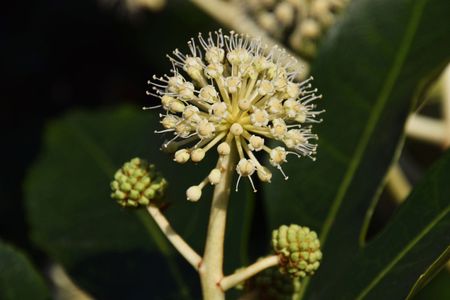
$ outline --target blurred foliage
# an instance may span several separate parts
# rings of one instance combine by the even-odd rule
[[[29,299],[34,299],[39,300],[50,299],[48,290],[42,278],[34,268],[24,254],[10,246],[0,241],[0,299],[6,300]]]

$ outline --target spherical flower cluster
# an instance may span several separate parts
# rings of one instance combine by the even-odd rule
[[[137,207],[141,205],[143,206],[160,201],[167,186],[167,181],[156,172],[155,171],[155,165],[149,165],[146,161],[139,158],[134,158],[122,166],[114,175],[114,179],[111,183],[111,188],[112,190],[111,197],[117,200],[118,204],[125,207]]]
[[[280,257],[280,272],[284,274],[288,274],[294,277],[304,277],[308,275],[313,275],[320,265],[320,261],[322,258],[322,253],[320,249],[320,242],[316,233],[308,228],[292,224],[289,226],[283,225],[278,229],[273,231],[272,240],[273,249]]]
[[[154,91],[146,92],[161,99],[161,106],[165,111],[160,121],[164,129],[157,133],[168,133],[173,135],[162,147],[175,151],[173,160],[181,164],[191,161],[197,163],[203,160],[208,151],[216,147],[219,158],[216,166],[200,184],[190,187],[187,191],[187,200],[196,201],[200,199],[203,187],[209,183],[214,185],[220,182],[224,169],[221,163],[222,159],[236,149],[239,156],[236,171],[239,176],[236,186],[236,191],[241,177],[247,177],[255,190],[251,176],[256,174],[261,181],[270,182],[272,175],[268,168],[262,165],[256,157],[256,152],[267,153],[271,165],[280,170],[287,179],[281,167],[287,160],[287,155],[306,156],[313,159],[316,152],[316,146],[312,141],[318,138],[312,133],[310,124],[322,121],[316,118],[322,111],[316,110],[314,100],[321,98],[311,86],[311,78],[299,83],[295,82],[297,71],[291,69],[294,60],[278,48],[266,49],[260,41],[232,32],[227,36],[219,30],[205,38],[200,33],[197,43],[193,38],[188,44],[191,53],[184,55],[177,48],[169,58],[173,66],[172,74],[149,81]],[[281,144],[273,148],[268,147],[268,140],[277,140]]]
[[[334,23],[339,12],[347,5],[350,0],[245,0],[245,9],[259,26],[276,38],[280,40],[287,40],[290,47],[298,51],[300,55],[306,58],[310,58],[314,56],[316,51],[317,45],[320,39],[324,34]]]
[[[245,294],[246,292],[256,294],[257,298],[255,299],[268,300],[288,300],[297,299],[300,292],[301,283],[299,278],[293,278],[285,274],[280,273],[276,268],[269,268],[259,273],[245,282],[245,283],[241,288]]]

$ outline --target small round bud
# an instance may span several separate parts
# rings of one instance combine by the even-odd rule
[[[194,162],[200,162],[205,156],[205,151],[201,148],[197,148],[199,149],[194,149],[191,153],[191,160]]]
[[[250,120],[253,125],[258,127],[262,127],[267,126],[267,125],[269,121],[269,115],[266,110],[256,108],[250,116]]]
[[[307,38],[314,39],[319,37],[321,33],[321,31],[320,24],[316,21],[312,19],[308,19],[303,22],[301,26],[301,34]]]
[[[207,49],[205,56],[206,61],[211,64],[216,63],[222,63],[224,58],[224,53],[225,55],[224,49],[217,47],[209,47],[211,48]]]
[[[167,129],[171,129],[175,128],[175,127],[179,121],[179,119],[178,117],[174,115],[168,114],[168,115],[164,117],[161,121],[162,126]]]
[[[209,65],[208,65],[205,70],[205,75],[209,78],[217,78],[221,76],[222,76],[223,70],[223,65],[219,63],[213,63]]]
[[[234,135],[237,136],[241,135],[243,132],[243,128],[241,124],[237,123],[233,123],[230,128],[230,132]]]
[[[189,160],[190,156],[190,155],[187,149],[181,149],[177,151],[176,150],[174,157],[174,161],[178,162],[176,163],[181,163],[181,164],[185,163]]]
[[[216,102],[218,98],[218,94],[213,85],[208,85],[206,86],[205,86],[200,89],[199,96],[200,99],[207,102],[212,103]]]
[[[287,131],[287,127],[286,124],[283,119],[279,118],[278,119],[274,119],[272,122],[272,126],[270,130],[272,134],[275,138],[280,139],[285,135]]]
[[[273,149],[272,149],[270,153],[270,163],[275,166],[277,166],[285,162],[286,162],[286,150],[282,147],[277,147]]]
[[[276,97],[272,97],[268,102],[267,104],[268,108],[267,108],[269,113],[273,114],[277,114],[282,112],[283,110],[283,105],[281,101],[277,98]]]
[[[222,102],[217,102],[213,104],[212,104],[209,110],[209,113],[215,117],[216,117],[217,120],[221,120],[226,117],[227,117],[228,113],[227,108],[228,110],[226,103]]]
[[[185,107],[185,105],[179,100],[174,99],[169,105],[169,110],[172,112],[176,113],[180,113],[184,111]]]
[[[197,133],[199,137],[203,139],[207,139],[213,136],[215,132],[215,128],[214,124],[205,119],[202,119],[197,126]]]
[[[231,149],[228,143],[224,142],[222,142],[222,143],[218,145],[217,150],[219,154],[219,155],[224,156],[229,155]]]
[[[239,108],[243,111],[245,111],[249,109],[250,109],[251,103],[251,101],[250,100],[246,98],[241,98],[243,99],[239,99],[238,104]]]
[[[268,80],[262,80],[259,85],[258,92],[261,96],[270,95],[274,93],[274,87],[272,83]]]
[[[165,95],[161,97],[161,103],[164,109],[166,110],[170,110],[170,105],[173,101],[177,100],[176,99],[170,96],[166,95]]]
[[[241,85],[241,80],[239,77],[233,76],[231,76],[226,79],[226,86],[228,87],[228,91],[231,93],[236,93],[240,87]]]
[[[194,202],[198,201],[201,198],[202,192],[201,188],[198,186],[192,186],[188,188],[186,192],[187,200]]]
[[[243,159],[245,158],[241,159],[237,165],[236,169],[237,173],[241,176],[251,176],[255,171],[255,165],[253,161],[249,159]]]
[[[179,95],[180,95],[182,99],[189,100],[193,99],[195,98],[194,91],[195,90],[194,85],[190,82],[186,82],[182,84],[179,89]]]
[[[167,181],[158,173],[156,173],[154,165],[149,165],[146,161],[139,158],[135,158],[126,163],[114,174],[114,179],[111,183],[111,188],[112,190],[111,197],[117,201],[120,206],[127,207],[135,207],[148,205],[152,202],[156,202],[160,201],[167,186]]]
[[[257,171],[258,178],[263,182],[267,182],[269,183],[271,182],[272,174],[267,168],[262,166],[263,167],[258,168]]]
[[[249,139],[249,148],[253,151],[259,151],[263,149],[264,143],[264,139],[258,136],[254,135],[252,135]]]
[[[290,26],[292,23],[294,19],[295,15],[295,10],[292,4],[287,1],[285,1],[278,4],[275,9],[274,12],[278,20],[285,26]]]
[[[212,185],[218,184],[219,183],[221,179],[221,174],[222,176],[220,169],[215,168],[215,169],[212,170],[208,176],[208,179]]]
[[[279,269],[281,273],[288,274],[292,277],[304,277],[308,275],[313,275],[318,268],[322,257],[322,253],[320,249],[320,242],[316,233],[308,228],[292,224],[289,226],[283,225],[278,229],[273,231],[272,238],[272,245],[274,250],[280,257],[280,264]]]

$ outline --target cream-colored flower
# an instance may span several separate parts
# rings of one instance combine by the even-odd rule
[[[289,153],[299,157],[306,156],[313,159],[316,152],[316,145],[312,142],[318,137],[311,133],[311,126],[307,124],[320,122],[316,116],[323,112],[315,109],[314,100],[321,98],[311,86],[311,78],[299,83],[295,81],[297,70],[292,70],[293,60],[278,48],[266,49],[259,40],[253,39],[231,32],[226,36],[220,30],[205,37],[200,34],[196,42],[193,38],[188,44],[191,53],[185,55],[176,49],[169,58],[173,66],[172,74],[154,78],[149,83],[154,90],[148,93],[161,99],[161,107],[165,110],[165,114],[161,114],[161,124],[165,129],[157,132],[174,135],[163,146],[167,149],[175,150],[174,162],[185,163],[190,160],[196,163],[202,161],[209,151],[216,147],[219,157],[217,164],[203,181],[189,188],[186,196],[192,201],[197,201],[207,183],[216,184],[220,181],[222,169],[221,158],[229,154],[233,147],[237,150],[239,161],[236,168],[238,175],[237,188],[241,177],[248,177],[255,191],[251,176],[256,174],[262,182],[270,182],[272,175],[270,171],[260,163],[254,153],[259,151],[268,153],[272,165],[281,171],[287,180],[281,167]],[[272,149],[267,145],[268,140],[275,140],[280,144]]]

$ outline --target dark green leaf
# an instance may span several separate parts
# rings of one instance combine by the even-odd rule
[[[158,149],[164,140],[153,132],[158,126],[158,112],[146,112],[124,108],[99,112],[80,112],[71,114],[50,124],[45,137],[45,148],[38,162],[29,174],[26,186],[27,205],[34,240],[55,259],[61,262],[78,283],[95,297],[106,299],[157,299],[174,299],[198,297],[198,277],[167,242],[149,216],[145,213],[121,209],[110,197],[109,183],[115,171],[124,162],[135,156],[143,157],[154,163],[170,183],[167,199],[170,205],[165,213],[175,229],[200,253],[203,246],[210,201],[208,193],[197,203],[191,203],[185,200],[186,188],[201,181],[213,166],[212,157],[197,165],[177,165],[171,157]],[[230,217],[234,220],[228,235],[226,270],[230,272],[239,266],[242,255],[234,241],[241,239],[243,222],[247,213],[242,194],[237,194],[231,206]]]
[[[450,57],[450,19],[446,17],[450,8],[450,2],[445,0],[378,0],[355,0],[326,37],[313,67],[315,83],[324,97],[321,107],[328,111],[323,114],[324,122],[316,127],[320,138],[317,162],[291,160],[285,167],[290,179],[285,183],[279,175],[267,189],[266,196],[271,228],[291,222],[309,226],[318,231],[324,246],[324,261],[319,271],[310,282],[305,295],[309,299],[352,299],[369,287],[367,297],[381,299],[380,294],[374,293],[383,285],[370,286],[379,272],[365,272],[370,267],[378,271],[393,262],[396,267],[411,263],[414,267],[403,272],[393,266],[388,275],[396,274],[401,282],[396,290],[384,289],[391,292],[390,299],[403,299],[421,273],[440,255],[447,245],[443,231],[445,226],[441,224],[429,232],[423,233],[432,218],[438,216],[446,206],[444,199],[440,206],[430,206],[428,219],[423,219],[423,223],[416,223],[417,216],[410,211],[397,221],[399,237],[388,235],[389,229],[370,246],[381,245],[377,255],[380,259],[369,256],[369,247],[363,252],[366,229],[383,183],[383,179],[399,148],[405,120],[426,85],[446,64]],[[416,246],[409,250],[408,245],[417,238],[428,239],[434,248],[423,248],[421,264],[409,261],[417,259]],[[354,266],[365,266],[355,274]],[[392,259],[406,251],[399,261]]]
[[[48,290],[43,280],[38,272],[34,268],[26,256],[19,251],[8,245],[0,241],[0,299],[6,300],[29,299],[34,299],[38,300],[50,298]]]

